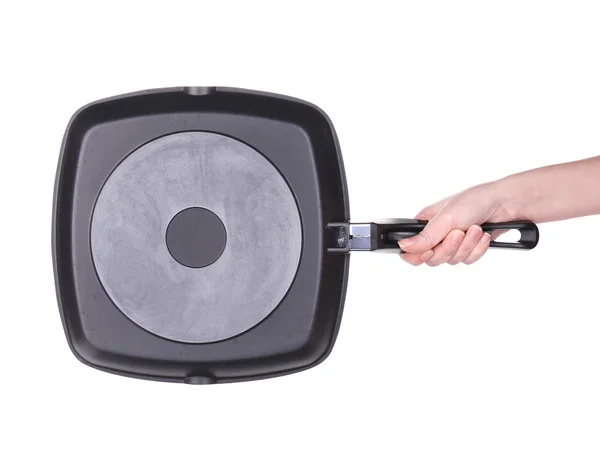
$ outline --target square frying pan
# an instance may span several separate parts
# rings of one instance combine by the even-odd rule
[[[342,317],[351,250],[399,252],[398,240],[419,233],[428,222],[403,218],[351,224],[347,186],[340,147],[331,119],[315,105],[293,98],[269,93],[221,87],[178,87],[137,92],[108,98],[85,105],[74,114],[65,131],[58,164],[53,205],[52,246],[57,299],[68,344],[79,361],[106,372],[151,380],[201,384],[255,380],[298,372],[319,365],[332,351]],[[532,249],[538,244],[538,228],[530,221],[483,224],[484,231],[518,228],[522,238],[516,243],[492,242],[493,247]]]

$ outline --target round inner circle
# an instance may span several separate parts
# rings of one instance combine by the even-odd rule
[[[168,225],[165,237],[168,249],[173,258],[182,265],[192,268],[202,268],[210,265],[220,258],[225,248],[227,240],[227,235],[224,224],[216,214],[205,208],[191,207],[183,210],[176,214]]]

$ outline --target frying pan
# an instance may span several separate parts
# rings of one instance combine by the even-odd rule
[[[332,122],[320,108],[299,99],[268,93],[221,87],[178,87],[137,92],[96,101],[77,110],[66,128],[59,158],[53,206],[52,247],[57,298],[67,341],[74,355],[85,364],[107,372],[144,379],[201,384],[254,380],[292,373],[316,366],[330,354],[341,322],[351,251],[399,251],[397,240],[419,233],[428,222],[404,218],[351,224],[346,180],[340,148]],[[516,243],[492,242],[490,246],[526,250],[536,247],[539,229],[530,221],[484,224],[483,231],[518,228],[522,238]]]

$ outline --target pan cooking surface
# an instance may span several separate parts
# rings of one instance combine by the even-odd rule
[[[302,249],[302,231],[299,211],[290,188],[275,167],[256,150],[233,138],[206,132],[182,132],[159,138],[139,148],[122,161],[106,181],[95,205],[91,227],[91,246],[94,265],[104,289],[118,308],[135,323],[156,335],[176,341],[195,343],[215,342],[240,334],[262,321],[283,299],[295,277]]]

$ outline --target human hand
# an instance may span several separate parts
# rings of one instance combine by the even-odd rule
[[[489,247],[492,238],[490,234],[484,232],[479,225],[485,222],[495,222],[510,221],[515,219],[515,215],[511,215],[499,196],[498,183],[494,182],[473,187],[427,207],[417,214],[416,218],[430,221],[419,235],[399,241],[399,245],[405,253],[400,255],[403,260],[415,266],[425,263],[430,266],[436,266],[446,263],[453,265],[460,263],[471,264],[479,260],[485,253]]]

